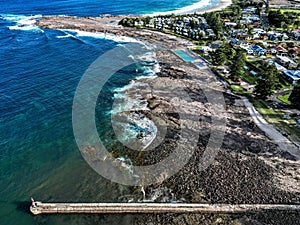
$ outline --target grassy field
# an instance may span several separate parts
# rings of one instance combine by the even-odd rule
[[[300,142],[300,128],[296,126],[296,121],[293,119],[283,119],[284,112],[278,109],[274,109],[270,107],[267,103],[261,100],[252,98],[251,101],[255,107],[258,112],[262,115],[267,122],[273,125],[283,134],[287,136],[292,140],[296,142]]]
[[[278,99],[284,103],[290,105],[291,103],[288,99],[290,95],[291,94],[287,94],[285,95],[281,95],[276,98]]]
[[[241,77],[242,79],[251,84],[254,85],[256,84],[256,78],[248,72],[245,72]]]
[[[280,11],[282,13],[288,12],[293,13],[299,13],[300,15],[300,9],[290,9],[286,8],[288,9],[279,9]],[[269,10],[277,11],[278,9],[276,8],[272,8]]]
[[[235,93],[240,94],[244,94],[245,93],[245,89],[239,85],[230,85],[230,87]]]

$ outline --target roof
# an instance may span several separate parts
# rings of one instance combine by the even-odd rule
[[[295,81],[296,80],[300,80],[300,71],[298,70],[284,70],[286,71],[282,71],[285,75],[291,78]]]
[[[266,52],[264,51],[266,50],[261,47],[257,45],[253,45],[252,48],[254,51],[262,52]]]
[[[286,51],[287,53],[287,50],[283,47],[279,45],[277,47],[276,45],[276,50],[281,51]]]
[[[274,65],[275,63],[276,69],[281,71],[282,70],[286,70],[286,68],[275,62]]]
[[[231,40],[232,43],[237,43],[239,40],[235,38],[234,38],[232,39]]]
[[[293,61],[293,60],[286,56],[282,56],[278,55],[276,57],[283,62],[286,63],[296,64],[297,63]]]

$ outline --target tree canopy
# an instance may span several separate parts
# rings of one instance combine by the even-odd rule
[[[265,99],[270,96],[273,92],[278,82],[278,73],[276,68],[275,65],[269,65],[269,64],[265,62],[263,65],[264,69],[261,71],[260,76],[255,87],[255,92],[259,98]]]
[[[233,58],[231,65],[231,78],[233,81],[237,81],[243,74],[244,73],[244,69],[246,58],[244,54],[242,49],[238,49],[240,50],[237,50],[235,56]]]
[[[290,95],[289,100],[296,108],[300,108],[300,82],[298,82],[294,87]]]

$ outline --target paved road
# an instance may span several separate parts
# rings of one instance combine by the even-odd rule
[[[286,151],[290,153],[295,156],[299,161],[300,159],[300,150],[297,146],[284,136],[278,131],[270,124],[266,122],[262,116],[258,113],[254,107],[248,100],[249,99],[244,98],[243,100],[245,105],[248,109],[254,121],[262,131],[264,131],[267,136],[275,143],[278,145],[281,150]]]

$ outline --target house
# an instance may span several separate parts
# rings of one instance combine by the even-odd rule
[[[254,53],[260,56],[265,54],[266,50],[261,47],[258,45],[254,45],[250,48],[254,51]]]
[[[243,19],[238,22],[243,25],[245,24],[248,24],[250,22],[247,20]]]
[[[243,8],[242,13],[247,14],[252,14],[257,12],[257,8],[255,7],[248,7],[244,9]]]
[[[212,49],[208,46],[202,46],[200,49],[200,51],[204,53],[204,54],[208,54],[207,53],[212,51]]]
[[[206,34],[211,37],[214,37],[215,35],[214,31],[211,29],[206,29]]]
[[[214,41],[216,42],[212,42],[210,46],[212,50],[215,50],[221,47],[223,43],[222,41]]]
[[[248,55],[250,55],[254,54],[254,51],[250,48],[244,48],[247,52]]]
[[[252,45],[250,43],[244,40],[240,40],[242,41],[238,41],[237,44],[239,47],[243,47],[248,48]]]
[[[269,38],[269,37],[265,35],[263,36],[262,37],[263,40],[268,40]]]
[[[284,78],[288,80],[288,81],[294,85],[295,84],[300,80],[300,71],[298,70],[284,70],[286,71],[282,71],[281,73]]]
[[[252,32],[252,33],[256,33],[262,35],[266,34],[266,33],[263,29],[259,28],[254,28]]]
[[[226,22],[224,23],[226,27],[232,27],[230,28],[235,27],[237,26],[237,23],[231,22]]]
[[[238,39],[234,38],[233,37],[230,41],[230,43],[234,45],[238,43],[240,41]]]
[[[256,33],[254,34],[253,35],[253,39],[260,39],[260,34]]]
[[[282,37],[282,41],[287,40],[289,39],[288,35],[284,33],[283,32],[281,39]]]
[[[259,22],[254,22],[253,25],[253,27],[258,27],[262,24]]]
[[[283,56],[287,56],[288,50],[282,46],[280,45],[279,45],[276,47],[277,53],[278,51],[277,55]]]
[[[274,64],[277,70],[279,71],[288,70],[286,68],[275,62]]]
[[[255,71],[251,70],[250,73],[251,75],[256,76],[258,75]]]
[[[295,41],[296,39],[298,41],[300,38],[300,32],[296,32],[298,33],[293,33],[293,37]]]
[[[291,59],[289,57],[285,56],[276,55],[276,61],[281,65],[285,67],[293,69],[297,68],[298,64]]]
[[[228,66],[218,66],[217,69],[223,73],[225,74],[229,74],[231,70],[230,69]]]
[[[239,33],[236,35],[239,39],[244,40],[249,40],[250,38],[250,36],[246,33],[242,32],[240,33]]]
[[[267,49],[267,53],[274,55],[277,54],[277,50],[274,48],[270,48],[272,49]]]

